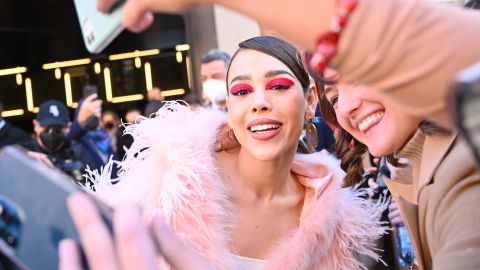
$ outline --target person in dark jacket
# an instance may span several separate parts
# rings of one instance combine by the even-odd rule
[[[28,134],[23,130],[17,127],[10,124],[10,123],[3,119],[2,115],[3,111],[3,106],[1,102],[0,103],[0,149],[4,146],[9,145],[16,144],[21,142],[30,140],[30,138]]]
[[[21,144],[29,151],[29,155],[36,158],[47,165],[56,167],[72,177],[77,183],[85,183],[83,177],[86,167],[94,162],[90,156],[83,149],[80,145],[70,141],[67,137],[70,125],[70,120],[68,108],[62,102],[55,100],[49,100],[41,104],[35,119],[33,120],[34,130],[36,134],[36,139]]]

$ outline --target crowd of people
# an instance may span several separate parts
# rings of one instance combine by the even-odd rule
[[[154,12],[180,12],[205,4],[219,4],[257,19],[259,23],[275,30],[278,36],[259,36],[242,41],[233,56],[214,48],[201,57],[202,95],[186,97],[186,102],[164,101],[160,89],[151,90],[145,111],[129,110],[122,119],[113,111],[101,111],[102,103],[94,93],[80,102],[71,122],[67,107],[59,101],[45,101],[33,122],[36,139],[22,142],[30,137],[0,118],[0,145],[20,143],[29,150],[29,154],[49,166],[55,166],[68,173],[90,193],[113,208],[113,232],[106,226],[91,198],[83,193],[72,194],[67,201],[90,269],[363,269],[480,269],[480,263],[480,195],[480,168],[470,148],[452,120],[447,106],[454,90],[452,86],[458,73],[480,61],[480,12],[421,0],[398,0],[260,1],[248,3],[232,0],[127,0],[123,22],[131,31],[142,31],[151,24]],[[78,243],[66,238],[59,245],[59,269],[83,269]],[[106,13],[117,0],[98,0],[98,9]],[[479,7],[477,0],[465,2],[467,7]]]

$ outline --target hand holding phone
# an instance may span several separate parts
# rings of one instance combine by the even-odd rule
[[[0,219],[1,236],[0,241],[0,254],[21,269],[55,269],[58,265],[58,244],[64,237],[79,240],[78,234],[67,210],[66,199],[71,193],[80,191],[71,178],[57,169],[50,168],[28,156],[24,151],[19,148],[8,146],[0,150],[0,186],[5,187],[0,190],[0,195],[2,203]],[[95,201],[95,205],[106,228],[111,228],[111,218],[110,210],[100,202]]]
[[[80,26],[85,45],[88,51],[92,53],[99,53],[112,42],[114,38],[120,34],[124,28],[122,25],[122,20],[124,1],[117,1],[117,3],[108,14],[103,14],[97,10],[96,0],[74,0],[75,5]]]

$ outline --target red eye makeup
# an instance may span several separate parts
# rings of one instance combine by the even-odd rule
[[[287,89],[291,87],[295,84],[292,80],[286,78],[275,78],[268,82],[264,89],[268,90]]]
[[[243,95],[245,94],[254,92],[254,88],[250,85],[249,84],[241,83],[242,84],[237,84],[231,87],[230,89],[230,93],[233,95]]]

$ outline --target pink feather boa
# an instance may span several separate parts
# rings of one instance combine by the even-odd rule
[[[219,126],[226,121],[226,115],[214,109],[200,109],[193,112],[187,107],[175,102],[169,102],[151,118],[142,117],[138,123],[126,126],[126,132],[134,137],[134,141],[122,162],[110,161],[100,172],[90,171],[86,177],[93,182],[97,195],[112,206],[130,200],[143,205],[147,219],[151,218],[154,213],[160,213],[179,236],[192,246],[208,261],[220,269],[238,269],[233,259],[229,244],[231,223],[229,195],[224,184],[217,174],[213,156],[213,147]],[[325,153],[321,152],[309,155],[296,155],[292,170],[307,190],[299,227],[273,247],[264,269],[358,269],[363,268],[356,258],[356,254],[366,254],[378,260],[377,256],[372,250],[371,242],[386,232],[379,219],[386,206],[386,202],[374,204],[359,197],[363,191],[340,187],[344,174],[340,169],[338,160]],[[118,179],[110,179],[112,164],[117,163],[121,168]],[[159,269],[171,269],[161,258],[159,262]],[[118,184],[112,185],[112,180],[120,180]]]

